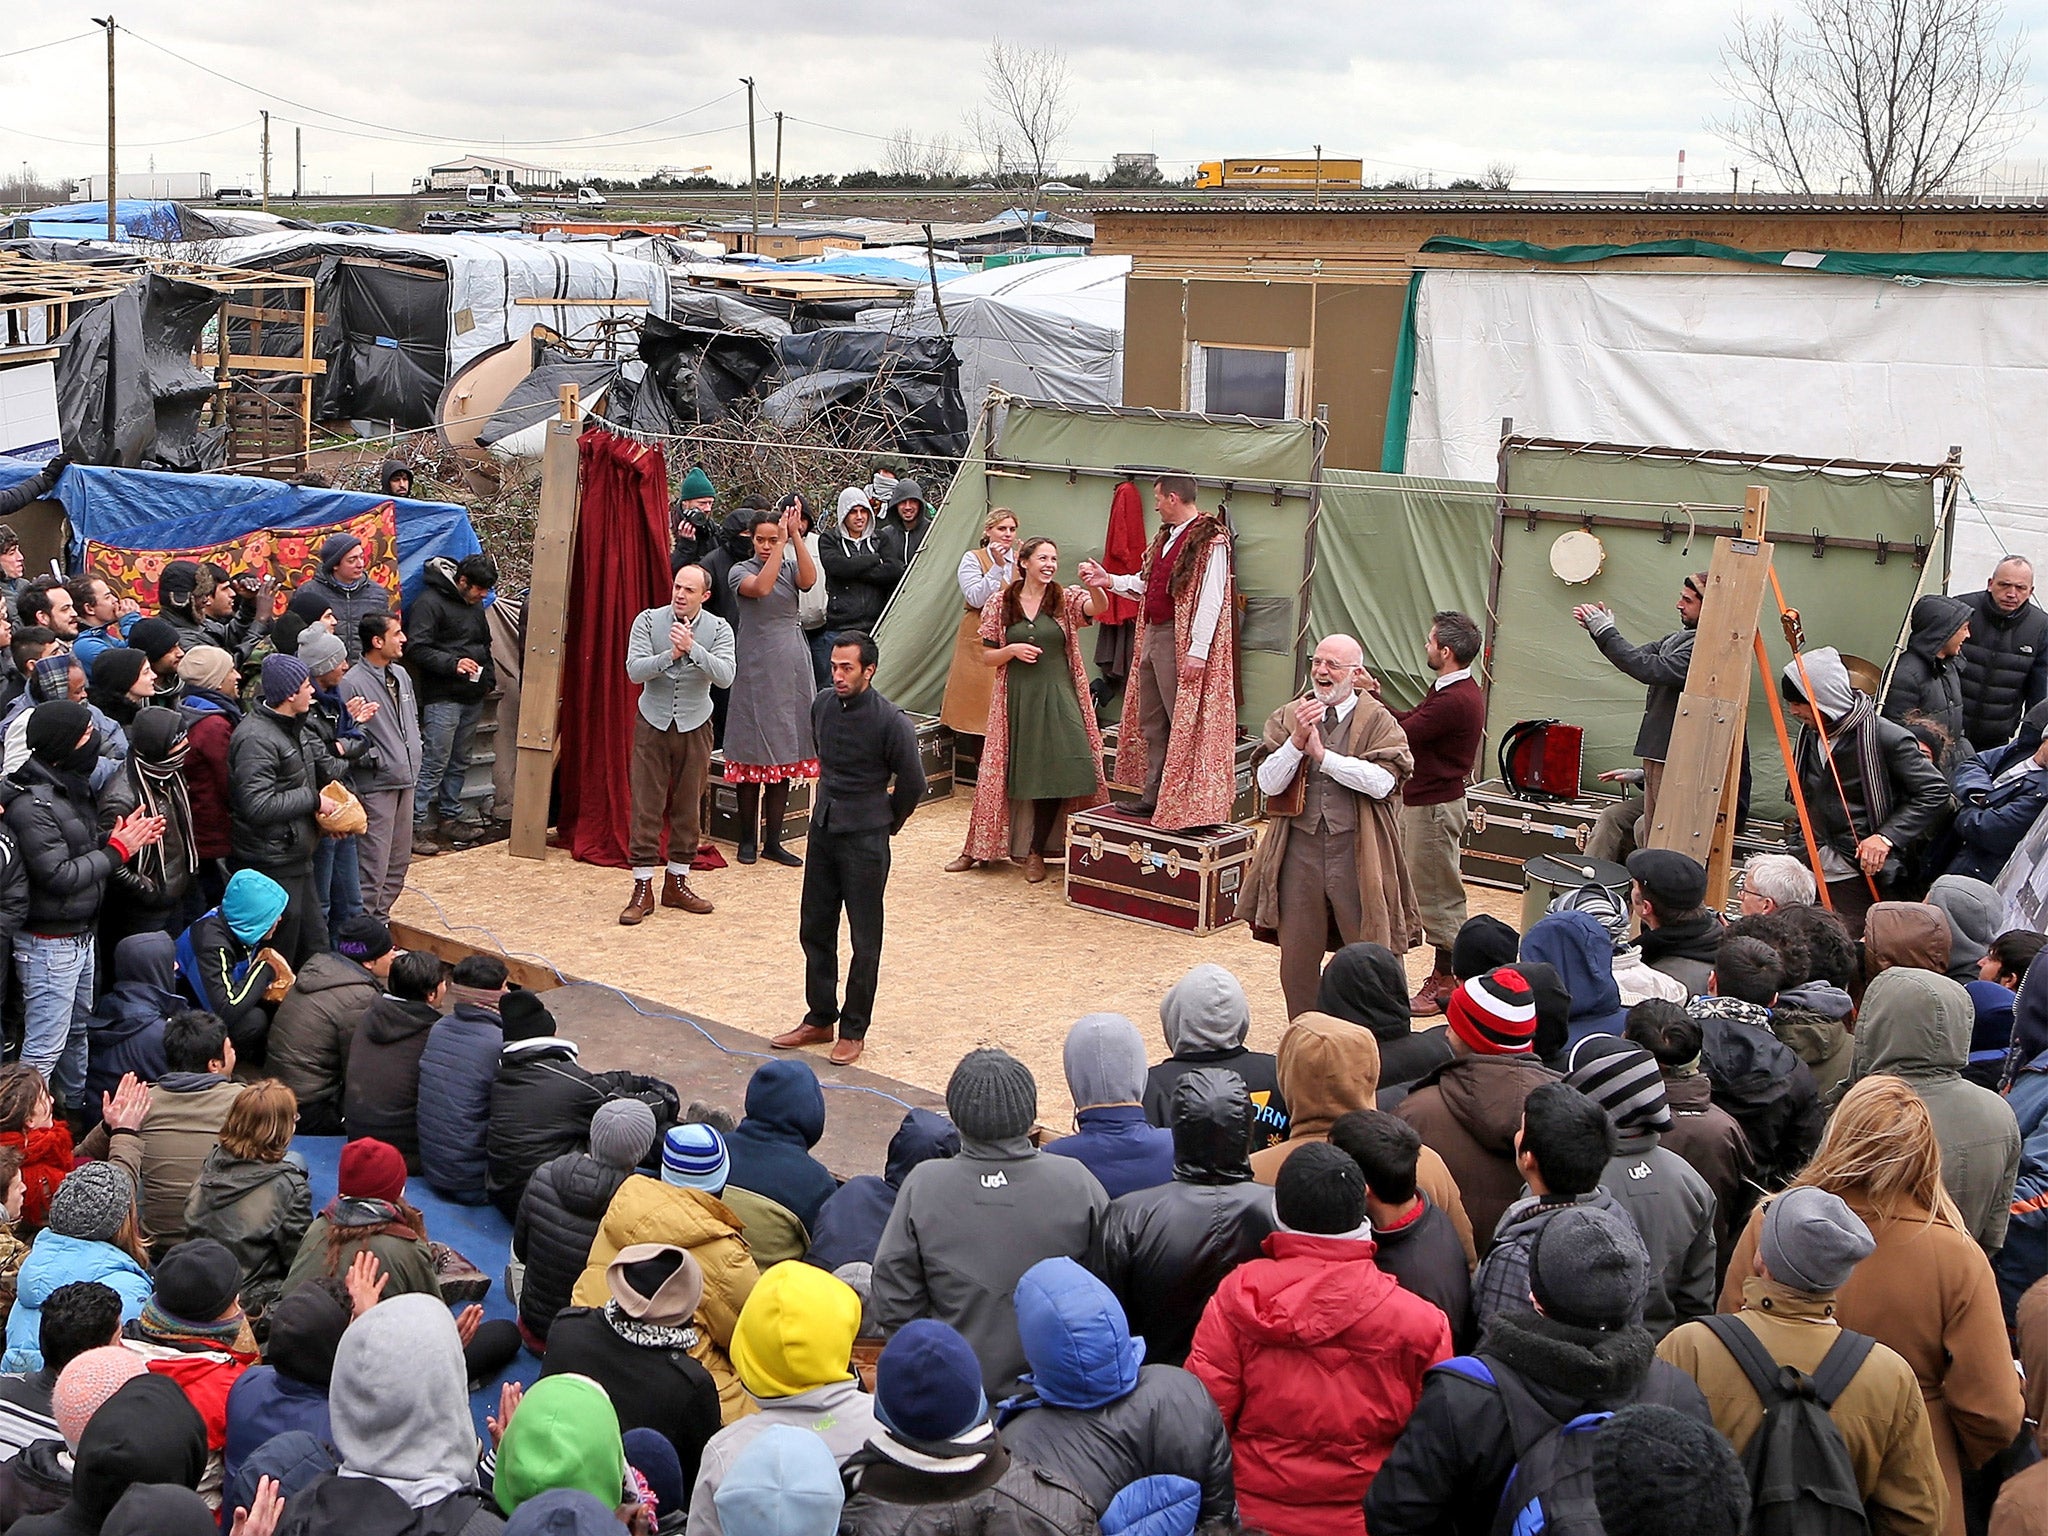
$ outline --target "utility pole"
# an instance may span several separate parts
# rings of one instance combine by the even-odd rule
[[[1320,207],[1321,201],[1322,179],[1322,147],[1319,143],[1314,145],[1315,159],[1314,193],[1312,202],[1313,206]]]
[[[776,125],[773,216],[772,221],[774,227],[780,227],[782,183],[782,153],[784,113],[779,111],[774,114]]]
[[[1733,196],[1738,199],[1740,195],[1740,177],[1741,167],[1732,165],[1731,172],[1733,179]]]
[[[759,208],[755,110],[755,80],[751,77],[742,77],[742,83],[747,87],[748,99],[749,172],[751,208],[750,218],[753,253],[759,255]]]
[[[110,244],[118,238],[116,213],[117,191],[115,46],[116,19],[110,14],[104,18],[92,18],[95,24],[105,27],[107,47],[107,155],[105,196],[106,202],[106,238]]]
[[[295,172],[294,183],[294,200],[304,198],[303,178],[303,160],[302,127],[295,126],[294,133]]]
[[[270,196],[270,181],[271,147],[269,120],[270,114],[266,108],[261,111],[262,127],[261,156],[261,206],[267,212]]]

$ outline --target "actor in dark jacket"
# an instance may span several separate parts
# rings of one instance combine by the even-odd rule
[[[1984,590],[1960,595],[1971,614],[1971,633],[1960,653],[1966,734],[1972,749],[1982,751],[2011,740],[2025,712],[2048,699],[2048,614],[2033,601],[2034,579],[2032,564],[2023,557],[2008,554],[1994,570]]]
[[[366,1011],[350,1049],[345,1082],[345,1114],[350,1140],[373,1138],[397,1148],[404,1156],[409,1175],[420,1171],[420,1149],[417,1118],[421,1089],[421,1062],[447,992],[448,967],[440,958],[427,951],[407,951],[393,964],[386,994]]]
[[[1563,1212],[1546,1224],[1532,1252],[1530,1278],[1537,1310],[1503,1312],[1495,1319],[1478,1356],[1458,1356],[1429,1371],[1419,1405],[1368,1492],[1365,1517],[1372,1536],[1481,1536],[1492,1529],[1516,1455],[1518,1418],[1561,1424],[1582,1413],[1608,1411],[1636,1403],[1661,1403],[1711,1426],[1708,1404],[1690,1378],[1656,1358],[1651,1334],[1637,1322],[1647,1290],[1648,1257],[1627,1216],[1582,1206]],[[1515,1416],[1510,1402],[1527,1402],[1532,1412]]]
[[[655,1111],[657,1122],[673,1123],[678,1106],[674,1089],[659,1080],[624,1071],[593,1074],[578,1064],[576,1043],[554,1037],[554,1021],[535,993],[507,993],[499,1011],[505,1038],[492,1095],[486,1142],[488,1198],[508,1220],[516,1219],[525,1187],[535,1171],[550,1159],[586,1149],[591,1121],[598,1108],[616,1095],[639,1098]]]
[[[1069,1258],[1050,1258],[1032,1267],[1017,1284],[1015,1299],[1021,1340],[1032,1371],[1028,1391],[999,1405],[995,1422],[1011,1454],[1030,1464],[1055,1471],[1101,1512],[1124,1486],[1147,1476],[1184,1476],[1201,1486],[1201,1520],[1230,1520],[1236,1509],[1230,1441],[1215,1403],[1198,1380],[1176,1365],[1145,1363],[1146,1347],[1130,1338],[1122,1309],[1108,1287]]]
[[[1259,1256],[1264,1238],[1274,1230],[1271,1188],[1254,1181],[1248,1154],[1256,1112],[1243,1079],[1224,1067],[1198,1067],[1176,1076],[1169,1103],[1175,1157],[1173,1181],[1113,1199],[1103,1219],[1097,1252],[1091,1265],[1121,1301],[1133,1333],[1143,1340],[1148,1362],[1178,1366],[1184,1361],[1203,1310],[1225,1276],[1244,1261]]]
[[[1608,661],[1625,676],[1647,687],[1644,711],[1633,753],[1642,763],[1645,771],[1643,813],[1644,824],[1651,822],[1680,696],[1686,682],[1707,578],[1705,571],[1684,577],[1675,607],[1683,627],[1653,642],[1633,646],[1623,636],[1611,611],[1603,604],[1580,605],[1573,611]]]
[[[312,868],[321,833],[316,819],[327,755],[318,736],[306,730],[305,717],[311,706],[313,689],[309,671],[297,657],[274,654],[264,661],[261,676],[262,704],[244,716],[231,738],[229,754],[233,857],[238,867],[259,869],[285,889],[289,905],[272,945],[295,968],[319,947],[324,935]]]
[[[573,1289],[589,1259],[591,1246],[613,1196],[655,1144],[656,1120],[649,1106],[635,1099],[615,1099],[600,1106],[589,1123],[589,1152],[569,1152],[542,1165],[529,1179],[513,1225],[512,1252],[526,1267],[519,1298],[519,1324],[529,1348],[544,1355],[554,1319],[570,1302]]]
[[[810,1231],[825,1200],[837,1191],[837,1181],[810,1151],[823,1135],[825,1123],[824,1095],[813,1070],[800,1060],[768,1060],[756,1069],[747,1085],[744,1119],[725,1139],[731,1162],[727,1185],[750,1191],[783,1206]]]
[[[304,1134],[329,1135],[342,1133],[347,1061],[360,1021],[381,995],[395,956],[389,929],[379,920],[364,913],[344,924],[336,938],[336,950],[310,956],[277,1009],[268,1035],[266,1069],[293,1090],[299,1102],[299,1129]]]
[[[504,1041],[502,1023],[496,1004],[502,997],[507,972],[502,959],[480,954],[457,963],[451,976],[453,1011],[431,1027],[420,1063],[417,1121],[422,1172],[428,1184],[444,1197],[464,1205],[483,1205],[487,1198],[487,1159],[484,1145],[492,1092]]]
[[[811,1229],[811,1245],[805,1260],[831,1272],[851,1262],[871,1263],[904,1179],[915,1166],[930,1159],[955,1157],[960,1149],[960,1133],[945,1117],[927,1109],[909,1110],[890,1141],[883,1176],[859,1175],[847,1181],[823,1204]]]
[[[1957,656],[1969,638],[1972,618],[1971,610],[1961,599],[1931,593],[1917,600],[1911,610],[1909,634],[1904,652],[1894,662],[1881,711],[1888,720],[1901,721],[1915,713],[1939,725],[1950,736],[1952,757],[1957,749],[1966,752],[1962,672]]]

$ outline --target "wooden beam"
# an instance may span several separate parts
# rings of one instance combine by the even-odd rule
[[[516,857],[543,860],[556,752],[568,594],[580,506],[579,445],[582,417],[579,386],[565,383],[560,389],[558,417],[549,424],[543,454],[541,495],[532,559],[511,829],[509,852]]]
[[[475,944],[448,934],[425,929],[409,923],[393,920],[389,924],[395,946],[403,950],[417,950],[435,954],[452,965],[474,955],[492,955],[504,960],[510,980],[526,990],[538,992],[556,989],[563,984],[553,970],[532,960],[510,955],[492,946]]]
[[[1644,846],[1681,851],[1699,860],[1708,872],[1707,906],[1717,910],[1726,903],[1743,729],[1747,710],[1757,621],[1771,564],[1772,546],[1766,541],[1768,489],[1750,487],[1740,537],[1716,539],[1686,683],[1671,736],[1655,820]]]
[[[552,307],[644,307],[650,306],[651,300],[643,297],[625,297],[607,298],[601,297],[579,298],[518,297],[511,300],[515,306]]]

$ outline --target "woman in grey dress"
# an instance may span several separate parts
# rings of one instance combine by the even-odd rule
[[[816,691],[809,651],[799,618],[799,593],[811,589],[821,577],[801,533],[798,512],[792,507],[781,513],[757,512],[752,529],[753,557],[732,567],[726,579],[737,597],[736,668],[724,740],[725,778],[737,786],[740,833],[737,861],[749,865],[764,851],[771,862],[800,868],[802,860],[782,845],[781,832],[791,779],[819,776],[811,723],[811,705]],[[757,841],[757,823],[765,823],[765,835]]]

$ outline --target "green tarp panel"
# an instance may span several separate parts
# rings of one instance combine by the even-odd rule
[[[1223,480],[1233,484],[1229,515],[1237,534],[1237,585],[1248,606],[1241,670],[1245,701],[1240,722],[1257,724],[1292,691],[1296,603],[1302,580],[1312,454],[1312,427],[1305,421],[1204,420],[1151,412],[1050,407],[1008,400],[997,413],[995,452],[989,454],[978,436],[906,578],[877,628],[882,657],[876,686],[907,711],[938,713],[962,607],[955,576],[960,558],[977,545],[987,509],[1004,505],[1018,514],[1022,536],[1048,535],[1061,546],[1061,580],[1072,580],[1080,560],[1100,557],[1112,495],[1123,467],[1133,467],[1149,508],[1151,473],[1174,467],[1203,479],[1203,505],[1213,509]]]
[[[1389,703],[1405,709],[1419,702],[1429,681],[1422,646],[1434,612],[1456,608],[1484,623],[1495,501],[1492,485],[1344,470],[1325,470],[1311,607],[1311,639],[1338,632],[1356,635]]]
[[[1481,254],[1549,264],[1584,264],[1619,258],[1661,256],[1710,258],[1792,270],[1889,278],[1959,278],[2033,282],[2048,281],[2048,252],[1998,251],[1948,251],[1899,253],[1816,251],[1757,251],[1694,239],[1672,239],[1632,244],[1549,247],[1521,241],[1481,241],[1441,235],[1425,241],[1421,253]]]
[[[1947,555],[1937,528],[1936,483],[1926,477],[1771,469],[1736,464],[1519,448],[1509,452],[1502,572],[1492,636],[1488,748],[1518,719],[1557,718],[1585,727],[1585,776],[1630,765],[1644,690],[1608,664],[1571,615],[1575,604],[1605,602],[1629,640],[1640,644],[1676,629],[1675,600],[1684,575],[1708,567],[1714,534],[1738,523],[1747,485],[1767,485],[1775,567],[1788,605],[1802,613],[1809,647],[1829,645],[1885,668],[1894,654],[1915,596],[1942,587]],[[1762,689],[1753,682],[1748,730],[1754,771],[1753,814],[1773,819],[1786,813],[1783,767]],[[1548,553],[1559,536],[1579,526],[1582,513],[1603,520],[1591,529],[1607,550],[1602,570],[1588,583],[1569,586],[1551,572]],[[1769,593],[1760,620],[1774,675],[1791,658]],[[1882,564],[1875,551],[1832,545],[1814,559],[1814,529],[1827,537],[1889,540],[1892,550]],[[1539,520],[1532,533],[1517,509],[1528,506],[1568,515],[1566,520]],[[1912,558],[1916,538],[1931,549],[1924,570]]]

